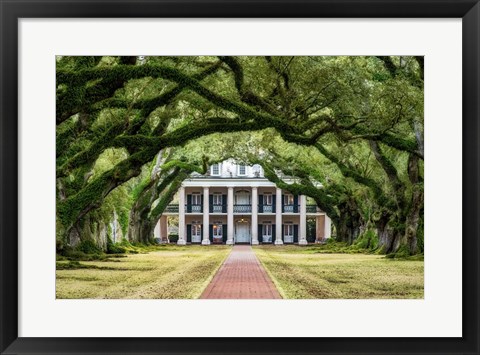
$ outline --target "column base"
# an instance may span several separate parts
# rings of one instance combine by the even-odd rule
[[[177,245],[186,245],[186,241],[184,239],[180,239],[177,241]]]
[[[275,240],[274,244],[277,245],[283,245],[283,243],[284,245],[283,240]]]
[[[255,245],[259,245],[259,241],[257,240],[252,240],[252,243],[250,244]]]
[[[228,240],[226,241],[226,245],[233,245],[234,243],[233,239]]]
[[[301,239],[303,240],[299,240],[298,245],[307,245],[308,243],[306,239]]]
[[[209,239],[205,239],[207,240],[203,239],[201,244],[204,245],[210,245],[211,243]]]

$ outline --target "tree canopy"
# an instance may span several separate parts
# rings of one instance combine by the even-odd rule
[[[332,218],[337,239],[351,244],[361,242],[387,253],[403,250],[411,254],[422,251],[423,195],[423,57],[312,56],[166,57],[57,57],[56,117],[57,129],[56,173],[57,185],[57,244],[59,249],[95,234],[117,214],[125,237],[132,241],[147,242],[152,238],[153,228],[184,179],[194,172],[205,173],[210,164],[229,158],[263,166],[267,178],[286,190],[311,197]],[[286,184],[283,175],[295,176],[295,184]]]

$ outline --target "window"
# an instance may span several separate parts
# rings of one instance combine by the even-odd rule
[[[270,236],[271,238],[272,234],[272,227],[271,223],[267,224],[263,224],[263,236]]]
[[[294,227],[292,223],[290,222],[288,222],[284,224],[284,243],[293,243],[294,241]]]
[[[201,222],[197,221],[193,221],[191,227],[191,238],[192,243],[200,243],[202,238],[202,227]]]
[[[213,164],[211,167],[211,175],[215,175],[216,176],[220,175],[220,164]]]
[[[201,236],[201,226],[200,222],[195,221],[193,222],[192,223],[192,237],[197,236],[195,237]]]
[[[192,194],[192,205],[201,205],[201,195],[199,193],[196,193]]]
[[[293,229],[293,224],[289,224],[291,223],[287,224],[284,224],[284,236],[287,237],[293,237],[294,232]]]
[[[244,165],[239,165],[238,168],[238,174],[241,175],[246,175],[246,166]]]
[[[213,195],[213,205],[211,209],[213,213],[214,212],[221,213],[223,209],[223,199],[221,194],[220,193],[216,193],[214,194]]]
[[[284,203],[283,212],[287,212],[291,213],[294,212],[294,199],[293,195],[289,194],[285,194],[284,197]]]
[[[267,194],[263,195],[263,205],[271,206],[272,204],[272,194]]]
[[[284,197],[284,205],[293,205],[294,203],[294,196],[290,194],[285,194]]]
[[[222,238],[223,228],[221,223],[217,222],[218,223],[213,224],[213,238],[217,239],[221,239]]]
[[[202,203],[201,194],[199,193],[193,193],[192,196],[192,202],[191,211],[193,212],[197,212],[197,213],[202,211]]]
[[[213,196],[213,205],[222,205],[223,201],[222,200],[222,195],[219,193],[215,193]]]
[[[272,207],[273,201],[272,193],[263,195],[263,212],[266,213],[272,213],[273,211],[273,205]]]
[[[262,231],[261,241],[264,243],[271,243],[272,241],[272,226],[271,222],[265,222],[265,224],[263,224]]]

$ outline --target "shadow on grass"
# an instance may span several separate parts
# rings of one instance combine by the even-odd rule
[[[93,265],[89,265],[81,263],[78,261],[71,261],[71,260],[66,263],[64,262],[57,262],[56,265],[56,270],[67,270],[86,269],[109,270],[117,271],[121,271],[138,270],[134,268],[117,267],[101,266]],[[118,261],[116,260],[101,260],[104,261]]]

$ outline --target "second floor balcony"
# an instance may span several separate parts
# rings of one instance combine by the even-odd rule
[[[210,213],[227,213],[227,204],[212,204],[214,205],[209,205],[209,209]]]
[[[233,212],[236,213],[251,213],[252,211],[252,205],[250,204],[235,204],[233,207]]]
[[[299,204],[295,204],[293,205],[283,205],[282,208],[282,212],[285,213],[298,213],[300,210],[300,206]]]
[[[320,208],[316,205],[312,204],[314,205],[306,205],[306,212],[309,213],[313,213],[322,212]]]
[[[252,213],[252,204],[233,204],[233,213]],[[259,214],[263,214],[276,213],[276,205],[263,205],[259,204],[257,210]],[[185,213],[203,213],[203,205],[185,204]],[[228,208],[226,204],[219,205],[209,205],[209,213],[227,213],[227,208]],[[300,204],[296,205],[282,205],[282,213],[300,213]],[[168,213],[179,213],[179,204],[171,204],[166,207],[165,212]],[[313,204],[306,206],[306,213],[315,213],[322,212],[320,208],[316,207],[318,206]]]

